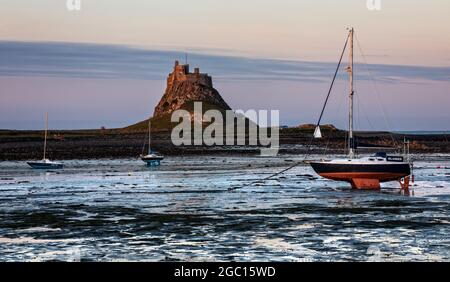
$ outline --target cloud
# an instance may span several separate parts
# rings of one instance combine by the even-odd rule
[[[0,41],[0,76],[30,76],[63,77],[109,79],[126,79],[159,80],[164,79],[171,69],[174,59],[184,60],[184,53],[179,51],[151,50],[131,46],[73,43]],[[304,81],[312,82],[317,81],[330,81],[336,67],[336,62],[316,62],[254,58],[211,54],[204,50],[191,52],[188,57],[190,65],[201,67],[201,71],[207,72],[213,75],[214,79],[251,81],[256,80]],[[368,72],[366,66],[355,64],[356,79],[366,80],[373,74],[374,79],[387,82],[422,80],[445,81],[450,80],[450,67],[442,67],[410,66],[392,65],[369,65],[370,72]],[[345,78],[344,63],[339,78]]]

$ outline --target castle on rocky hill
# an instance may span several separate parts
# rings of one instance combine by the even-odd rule
[[[213,88],[212,77],[205,73],[200,73],[200,68],[195,68],[193,73],[189,72],[189,64],[180,64],[176,61],[172,71],[167,78],[167,86],[164,94],[154,111],[153,117],[159,117],[170,114],[174,111],[183,107],[189,102],[199,101],[207,103],[221,110],[227,110],[231,109],[221,96],[217,90]]]
[[[189,64],[181,64],[177,61],[175,61],[173,72],[168,75],[167,82],[167,87],[172,87],[174,83],[179,82],[185,81],[189,81],[193,83],[197,83],[205,85],[211,87],[213,87],[212,83],[212,79],[209,75],[205,73],[200,73],[200,68],[194,68],[194,73],[189,73]]]

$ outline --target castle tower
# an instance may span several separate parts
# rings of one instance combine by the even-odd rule
[[[204,74],[200,73],[200,68],[194,68],[194,73],[189,73],[189,64],[179,64],[179,60],[176,60],[174,66],[172,73],[169,74],[167,80],[167,86],[172,87],[175,83],[185,81],[189,81],[195,83],[202,84],[211,87],[213,87],[211,78],[208,74],[204,73]]]

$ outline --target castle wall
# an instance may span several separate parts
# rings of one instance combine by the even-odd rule
[[[212,82],[212,78],[205,73],[200,73],[200,70],[196,67],[194,73],[189,73],[189,65],[187,64],[180,65],[177,60],[175,63],[174,68],[167,78],[167,86],[170,87],[176,82],[188,81],[205,85],[213,88]]]

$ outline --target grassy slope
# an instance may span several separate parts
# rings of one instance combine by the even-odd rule
[[[171,123],[171,114],[169,114],[159,117],[151,117],[151,124],[152,130],[161,131],[171,130],[178,123]],[[142,121],[124,128],[123,127],[122,132],[130,133],[133,132],[142,132],[148,130],[148,119]],[[214,105],[202,101],[202,109],[203,115],[206,111],[214,109],[218,110],[224,114],[225,114],[225,110],[221,109]],[[189,112],[194,112],[194,102],[190,101],[180,108]]]

